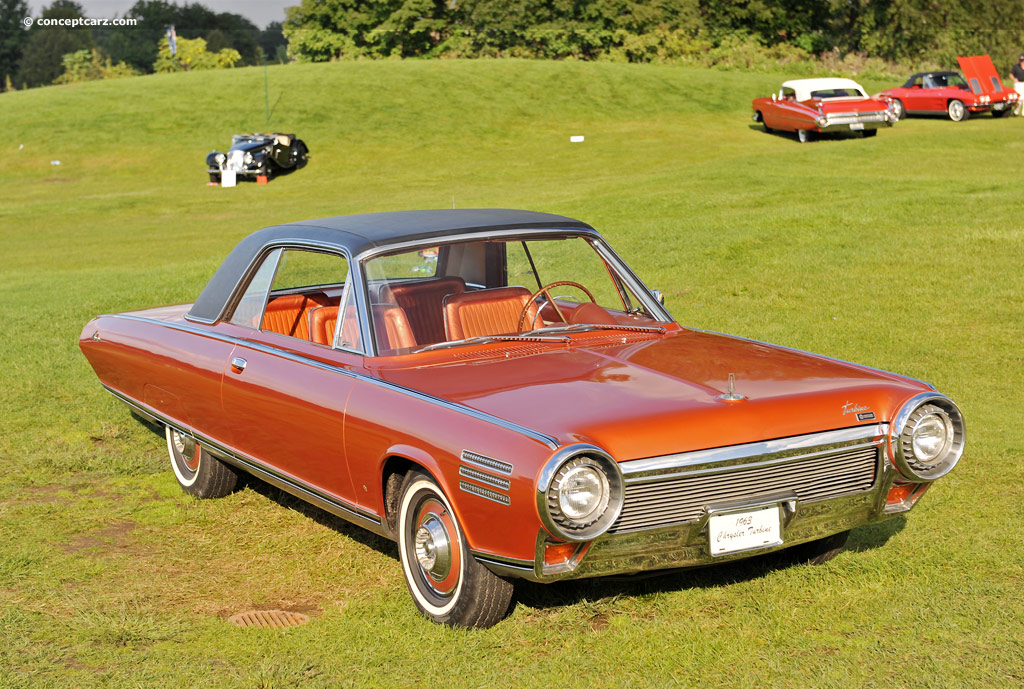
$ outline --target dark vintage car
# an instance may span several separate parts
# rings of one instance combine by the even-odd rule
[[[965,449],[964,419],[955,403],[926,383],[854,363],[680,325],[593,228],[577,220],[544,213],[506,210],[451,210],[384,213],[325,218],[265,228],[240,241],[193,303],[99,316],[84,326],[79,345],[105,388],[139,415],[164,427],[172,472],[186,493],[205,499],[232,492],[238,472],[247,472],[397,543],[403,574],[417,608],[434,621],[459,626],[492,626],[507,613],[515,579],[543,582],[721,563],[784,549],[795,559],[820,563],[841,549],[851,529],[909,511],[933,482],[954,468]]]
[[[304,167],[308,162],[309,152],[304,142],[293,134],[272,133],[274,134],[241,134],[232,137],[232,144],[227,153],[214,151],[207,155],[206,162],[211,182],[220,183],[224,172],[228,171],[239,177],[264,177],[268,178]]]
[[[968,119],[971,114],[990,112],[994,118],[1009,114],[1017,103],[1018,95],[1013,89],[1004,87],[988,55],[969,57],[959,57],[958,62],[967,78],[954,71],[923,72],[911,75],[903,86],[883,91],[880,95],[891,100],[893,112],[901,119],[906,115],[944,115],[954,122]]]

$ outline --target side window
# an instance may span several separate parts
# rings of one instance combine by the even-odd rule
[[[259,325],[270,288],[282,251],[281,249],[276,249],[265,258],[241,298],[230,320],[231,323],[255,329]]]
[[[344,348],[362,351],[358,320],[353,293],[348,284],[349,267],[347,259],[341,255],[310,250],[286,248],[275,250],[265,258],[243,295],[230,322],[331,347],[337,341]]]

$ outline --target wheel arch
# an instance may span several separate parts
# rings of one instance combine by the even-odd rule
[[[458,518],[459,510],[453,499],[453,493],[445,478],[445,474],[436,458],[431,454],[423,449],[408,445],[394,445],[387,450],[380,464],[380,484],[378,488],[382,506],[382,524],[388,537],[395,541],[397,536],[396,525],[402,484],[406,475],[413,471],[421,471],[429,475],[434,480],[449,499]]]

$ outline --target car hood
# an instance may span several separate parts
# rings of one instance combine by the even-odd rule
[[[515,343],[476,359],[468,351],[459,363],[378,371],[382,378],[494,415],[552,436],[564,444],[580,442],[594,443],[622,461],[869,424],[888,420],[903,401],[929,387],[923,383],[884,372],[794,350],[708,332],[684,330],[675,334],[647,337],[602,334],[593,344],[558,347]],[[735,391],[747,399],[733,403],[719,398],[728,388],[729,373],[735,375]]]

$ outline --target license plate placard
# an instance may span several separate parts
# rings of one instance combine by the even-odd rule
[[[709,518],[708,527],[711,556],[716,556],[782,544],[780,512],[778,503],[767,506],[743,511],[733,511],[725,513],[712,513]]]
[[[855,122],[850,124],[850,129],[853,130],[863,130],[864,128],[864,124],[859,122]]]

